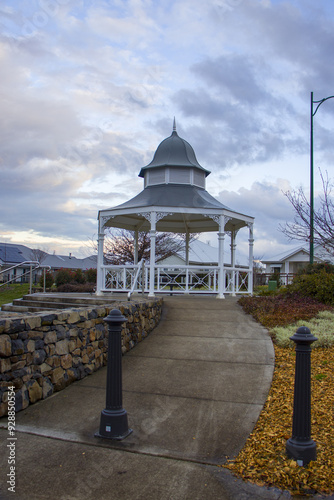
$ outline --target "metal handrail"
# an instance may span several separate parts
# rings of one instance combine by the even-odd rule
[[[137,270],[135,275],[133,283],[131,289],[128,293],[127,299],[130,300],[132,293],[133,293],[137,283],[140,271],[142,271],[142,293],[144,296],[144,290],[145,286],[144,279],[145,265],[145,261],[143,258],[138,264]]]
[[[19,276],[16,276],[10,280],[9,280],[4,283],[0,284],[0,287],[7,285],[10,283],[14,282],[29,274],[30,276],[29,285],[29,292],[31,295],[32,289],[32,272],[39,268],[43,268],[44,270],[44,293],[45,291],[45,273],[46,269],[52,270],[50,269],[52,268],[48,265],[42,265],[37,261],[25,261],[0,271],[0,275],[19,267],[21,267],[24,265],[29,265],[30,269]],[[33,264],[37,266],[32,269]]]

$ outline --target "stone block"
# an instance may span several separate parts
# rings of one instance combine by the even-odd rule
[[[96,359],[97,358],[101,355],[102,352],[101,349],[97,349],[98,350],[95,350],[94,354]]]
[[[46,353],[44,350],[40,349],[41,350],[36,350],[33,355],[33,364],[40,365],[45,361],[46,357]]]
[[[3,330],[7,333],[12,333],[17,334],[25,329],[25,324],[24,319],[7,319],[5,322],[5,330]]]
[[[72,354],[69,354],[61,356],[61,364],[62,368],[67,369],[71,367],[72,367],[73,359],[71,355]]]
[[[40,370],[43,375],[45,375],[49,374],[52,370],[52,366],[49,366],[51,365],[45,362],[40,365]]]
[[[53,394],[54,390],[53,384],[51,382],[49,378],[45,377],[43,380],[42,391],[42,396],[44,400],[46,398]]]
[[[66,338],[66,335],[67,331],[65,327],[61,325],[58,325],[56,328],[57,341],[62,340]]]
[[[85,366],[85,372],[88,376],[89,375],[93,373],[95,369],[95,365],[94,364],[90,364]]]
[[[29,396],[30,403],[34,403],[41,399],[42,399],[43,392],[41,387],[36,380],[32,380],[27,383],[27,387]]]
[[[85,364],[89,363],[89,356],[86,354],[85,353],[82,357],[82,363]]]
[[[11,356],[12,352],[12,346],[10,337],[7,335],[0,335],[0,355],[3,356]]]
[[[57,335],[55,331],[48,331],[44,338],[44,343],[47,344],[51,344],[49,343],[55,344],[57,341]]]
[[[53,366],[55,367],[59,367],[61,363],[61,360],[59,356],[54,356],[53,359]]]
[[[44,326],[48,326],[52,325],[53,322],[56,317],[56,314],[49,314],[41,316],[41,325]]]
[[[79,377],[78,370],[72,368],[67,370],[68,380],[68,384],[73,382],[79,379]]]
[[[78,311],[70,311],[67,319],[67,323],[70,324],[78,323],[80,320],[80,316]]]
[[[31,339],[30,339],[26,341],[25,342],[25,349],[28,353],[32,353],[35,349],[35,341]]]
[[[29,394],[26,385],[24,384],[21,389],[18,390],[15,395],[15,406],[16,412],[20,411],[28,407],[29,405]]]
[[[45,344],[43,339],[36,339],[35,342],[35,349],[44,349]]]
[[[25,325],[27,330],[32,330],[41,326],[41,317],[39,316],[30,316],[26,318],[25,319]]]
[[[64,374],[65,373],[63,368],[59,367],[52,371],[51,378],[52,383],[55,384],[63,378]]]
[[[0,360],[0,373],[2,373],[2,374],[11,370],[11,363],[9,359],[7,358],[3,358],[1,359]]]
[[[56,348],[55,344],[49,344],[49,354],[48,352],[49,356],[53,356],[55,354]]]
[[[22,385],[23,387],[23,382],[21,378],[16,378],[12,380],[11,383],[15,388],[17,390],[21,389]]]
[[[16,340],[12,340],[12,352],[15,356],[16,355],[24,354],[24,344],[22,340],[18,339]]]
[[[55,349],[56,354],[61,355],[68,354],[69,352],[68,340],[66,339],[59,341],[56,344],[56,351]]]
[[[52,357],[47,357],[45,361],[48,365],[53,366],[54,362],[54,358]]]
[[[79,332],[79,329],[77,328],[71,328],[69,331],[69,336],[72,337],[77,337]]]
[[[70,353],[74,351],[75,349],[76,351],[76,347],[77,345],[76,340],[70,340],[68,343],[68,349]]]
[[[11,370],[13,371],[22,369],[25,365],[26,367],[26,361],[24,360],[20,360],[22,361],[19,361],[11,365]]]

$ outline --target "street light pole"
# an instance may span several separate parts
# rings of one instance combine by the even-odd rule
[[[334,95],[318,100],[313,100],[313,92],[311,92],[310,121],[310,253],[310,264],[313,264],[314,258],[314,180],[313,157],[313,118],[322,103],[329,99],[334,98]],[[315,110],[313,111],[313,104],[317,104]]]

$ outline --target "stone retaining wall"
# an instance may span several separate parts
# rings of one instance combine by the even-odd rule
[[[108,327],[103,318],[107,316],[111,309],[118,308],[127,319],[122,331],[122,353],[126,352],[148,335],[160,320],[162,308],[162,299],[144,300],[128,303],[114,303],[104,306],[96,306],[52,312],[40,313],[23,317],[0,318],[0,417],[7,414],[7,403],[8,387],[15,386],[16,411],[20,411],[29,405],[46,398],[77,380],[84,378],[106,364],[107,354]]]

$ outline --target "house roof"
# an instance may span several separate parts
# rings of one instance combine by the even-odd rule
[[[189,261],[196,263],[218,263],[218,248],[210,245],[199,240],[194,240],[190,243],[189,254]]]
[[[189,247],[189,262],[193,264],[218,264],[218,248],[210,245],[199,240],[195,239],[190,242]],[[186,258],[185,252],[185,248],[184,247],[175,254],[185,262]],[[163,258],[162,262],[165,260]]]
[[[91,268],[96,268],[97,264],[97,256],[95,255],[83,259],[79,259],[73,256],[65,255],[67,256],[61,255],[47,255],[47,257],[43,260],[42,265],[47,265],[54,269],[66,268],[69,269],[81,269],[83,270]]]
[[[95,255],[90,256],[83,259],[79,259],[73,256],[65,255],[58,255],[46,254],[46,258],[42,260],[41,265],[45,265],[49,266],[53,269],[67,268],[70,269],[81,269],[83,270],[97,267],[97,256]],[[13,265],[22,263],[30,260],[35,260],[32,254],[33,250],[30,248],[23,245],[4,243],[0,243],[0,263],[12,264]]]
[[[298,254],[299,252],[303,252],[304,254],[309,255],[309,248],[301,246],[290,250],[288,252],[284,252],[275,255],[270,258],[260,259],[265,264],[279,263],[287,260]],[[317,245],[314,249],[314,256],[318,262],[329,261],[333,261],[333,256],[324,250],[321,245]]]
[[[310,253],[309,252],[306,248],[301,246],[294,249],[292,249],[288,251],[282,252],[273,256],[269,258],[261,259],[261,262],[268,264],[274,262],[282,262],[302,251],[306,253]]]
[[[33,260],[31,256],[31,249],[23,245],[20,245],[8,243],[0,243],[0,259],[1,263],[6,264],[18,264],[29,260]]]

